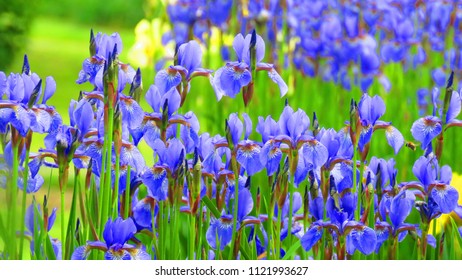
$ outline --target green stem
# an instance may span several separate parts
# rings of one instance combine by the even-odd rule
[[[267,228],[268,238],[267,258],[268,260],[273,258],[274,257],[273,236],[273,225],[274,205],[274,199],[270,199],[270,206],[268,212]],[[269,183],[269,187],[270,189],[272,185],[272,181],[270,185]],[[271,196],[272,194],[270,190],[268,192]]]
[[[13,143],[12,147],[13,153],[12,179],[10,191],[11,199],[11,205],[10,203],[11,208],[9,212],[10,214],[9,219],[10,217],[10,224],[9,222],[11,233],[10,231],[9,250],[9,259],[17,259],[16,250],[16,205],[17,203],[18,179],[19,161],[18,157],[19,149],[19,145]]]
[[[293,204],[294,184],[294,177],[295,172],[291,174],[290,173],[291,179],[291,181],[289,187],[289,211],[288,230],[287,234],[288,246],[287,248],[290,248],[292,244],[292,236],[291,232],[292,228],[293,212]],[[294,170],[296,169],[294,168],[293,168]],[[282,209],[279,210],[282,211]]]
[[[65,197],[64,193],[65,191],[63,187],[61,190],[61,230],[61,240],[62,244],[64,244],[66,243],[65,234],[65,208],[64,197]],[[62,246],[62,256],[65,256],[65,249],[66,245]]]
[[[120,153],[116,155],[115,166],[115,170],[114,187],[114,191],[112,197],[112,208],[110,209],[112,212],[112,218],[115,219],[119,216],[118,210],[119,192],[119,186],[120,168]],[[130,177],[128,173],[127,175],[129,177]]]
[[[281,232],[282,216],[282,209],[279,209],[278,212],[277,222],[276,229],[276,241],[275,239],[276,245],[276,251],[274,257],[276,259],[280,259],[280,253],[281,243],[280,236]]]
[[[238,199],[239,179],[239,175],[236,160],[234,156],[232,160],[233,162],[233,166],[235,178],[234,190],[234,194],[233,225],[231,248],[229,255],[229,260],[233,260],[233,254],[236,240],[237,226]]]
[[[107,137],[104,142],[107,142],[107,147],[106,168],[104,171],[103,205],[102,207],[100,231],[102,232],[104,225],[108,219],[111,205],[111,189],[112,191],[111,181],[112,153],[113,131],[114,110],[110,104],[108,111],[108,118]]]
[[[190,223],[191,223],[190,227],[189,246],[189,260],[194,260],[194,247],[196,236],[195,237],[196,225],[196,217],[191,214],[190,219],[191,219]],[[196,256],[197,260],[199,257],[200,256]]]
[[[131,190],[130,189],[131,177],[130,175],[131,171],[131,167],[129,164],[127,167],[126,186],[125,190],[124,209],[124,219],[127,219],[129,215],[130,202],[131,198],[130,194]]]
[[[29,159],[30,149],[26,149],[25,161],[23,175],[23,189],[21,213],[21,225],[20,238],[19,257],[20,261],[22,258],[24,242],[25,222],[26,203],[27,197],[27,191],[29,168],[29,164],[28,166]]]
[[[357,208],[355,212],[355,220],[358,221],[360,220],[361,204],[361,196],[360,189],[357,185],[358,180],[357,175],[357,150],[356,144],[353,151],[354,152],[353,157],[353,187],[354,191],[357,195]]]

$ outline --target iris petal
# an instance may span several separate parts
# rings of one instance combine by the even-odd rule
[[[362,253],[366,255],[372,254],[371,253],[375,250],[377,242],[377,236],[374,230],[368,227],[364,227],[364,228],[360,230],[356,230],[356,229],[352,231],[351,235],[354,246]]]
[[[322,235],[322,227],[318,226],[315,225],[309,229],[301,239],[301,244],[305,251],[308,251],[321,239]]]

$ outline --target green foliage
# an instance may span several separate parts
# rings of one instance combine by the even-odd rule
[[[78,23],[92,26],[99,25],[125,27],[129,27],[133,28],[145,14],[143,5],[145,1],[141,0],[133,0],[129,1],[125,0],[99,1],[91,0],[81,0],[77,1],[73,0],[51,0],[47,1],[41,0],[38,12],[42,15],[62,18],[71,21]]]
[[[20,0],[11,1],[5,0],[0,0],[0,69],[4,69],[11,65],[15,55],[24,49],[27,40],[27,34],[30,28],[32,20],[35,14],[34,12],[36,5],[36,1]]]

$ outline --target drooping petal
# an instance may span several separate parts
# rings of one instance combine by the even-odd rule
[[[322,220],[323,216],[324,207],[324,203],[321,196],[317,196],[316,198],[310,200],[309,207],[309,211],[310,213],[313,217],[315,221],[320,220]]]
[[[206,238],[208,243],[213,249],[217,249],[217,239],[220,245],[220,250],[222,250],[230,243],[232,238],[232,234],[233,224],[231,215],[226,215],[218,219],[212,218],[211,223],[206,233]]]
[[[143,183],[148,187],[149,191],[153,197],[160,201],[165,200],[167,196],[167,189],[164,188],[164,183],[166,183],[166,178],[167,174],[166,169],[157,167],[147,169],[142,173],[141,178]]]
[[[401,148],[404,144],[404,138],[400,131],[394,127],[392,126],[388,126],[386,129],[386,136],[388,144],[392,147],[396,155],[398,153]]]
[[[166,70],[162,70],[157,73],[155,79],[155,84],[157,87],[161,95],[165,94],[167,92],[172,88],[177,86],[181,83],[182,79],[180,72],[176,71],[175,69],[171,67]]]
[[[306,161],[314,166],[315,169],[322,167],[326,162],[328,158],[328,151],[326,147],[320,142],[314,139],[315,140],[310,141],[305,145],[303,147],[303,153]]]
[[[459,114],[461,110],[461,98],[459,94],[455,91],[453,91],[452,94],[446,117],[446,123],[447,123],[456,118]]]
[[[140,248],[135,248],[137,249],[132,249],[129,251],[132,260],[151,260],[151,257],[144,249]]]
[[[357,249],[362,253],[366,255],[372,254],[371,253],[375,250],[377,242],[377,236],[374,230],[368,227],[365,227],[361,229],[357,229],[353,230],[351,234],[353,243],[356,248]]]
[[[279,74],[272,66],[271,68],[268,72],[268,76],[272,81],[278,85],[280,92],[280,97],[282,97],[286,95],[288,91],[288,87],[286,83]]]
[[[452,186],[448,185],[444,185],[442,186],[437,186],[433,188],[431,192],[431,196],[438,205],[442,213],[448,214],[449,213],[453,211],[457,206],[459,195],[458,191]]]
[[[136,146],[129,144],[123,146],[121,152],[120,156],[121,164],[124,165],[129,165],[133,167],[138,172],[144,171],[145,163],[143,156]]]
[[[309,229],[301,239],[301,244],[304,250],[306,251],[310,251],[313,246],[321,239],[322,235],[322,227],[317,225],[314,225]]]
[[[133,217],[136,223],[137,224],[141,226],[146,228],[150,228],[152,223],[152,210],[151,206],[147,201],[146,199],[143,199],[139,201],[138,202],[133,209]]]
[[[38,133],[44,133],[49,131],[51,126],[52,120],[52,116],[45,110],[34,108],[30,109],[35,116],[35,118],[31,119],[31,130]]]
[[[52,97],[56,90],[56,83],[53,77],[49,76],[46,79],[46,84],[43,97],[42,104],[44,104]]]
[[[239,163],[246,170],[248,175],[251,176],[260,171],[265,167],[261,162],[260,157],[261,149],[259,145],[250,140],[244,140],[239,143],[239,149],[238,147],[236,158]]]
[[[249,215],[252,210],[254,205],[251,193],[250,192],[247,188],[242,188],[244,189],[239,190],[238,201],[238,209],[237,216],[239,221],[242,221],[245,217]]]
[[[441,122],[438,117],[430,116],[425,116],[427,117],[421,118],[414,122],[411,128],[411,132],[413,137],[417,140],[422,143],[422,149],[426,149],[426,148],[431,142],[434,138],[440,134],[442,130]]]
[[[85,246],[80,246],[76,248],[72,254],[71,259],[72,260],[86,260],[90,252],[90,248],[88,246],[84,245]]]
[[[219,84],[220,82],[220,87],[228,97],[234,98],[241,90],[241,88],[248,85],[252,79],[251,73],[247,69],[247,65],[244,63],[228,63],[222,71],[220,77]]]
[[[131,98],[123,98],[121,97],[119,102],[122,113],[122,117],[125,122],[127,123],[129,128],[132,129],[140,126],[143,120],[144,116],[144,112],[140,105],[133,99]]]

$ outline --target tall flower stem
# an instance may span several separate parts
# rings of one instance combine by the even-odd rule
[[[290,170],[290,174],[289,195],[289,215],[288,226],[287,237],[288,243],[288,247],[289,249],[292,244],[292,230],[293,210],[293,195],[295,191],[294,184],[295,186],[295,181],[294,183],[295,177],[295,172],[297,167],[298,161],[298,150],[295,149],[291,151]],[[282,211],[282,209],[279,210]]]
[[[28,178],[29,170],[29,164],[28,166],[30,151],[30,145],[32,138],[32,131],[30,131],[27,136],[26,149],[25,161],[23,175],[23,193],[22,197],[21,216],[20,240],[19,253],[19,257],[18,257],[21,261],[23,252],[24,244],[25,220],[26,205],[27,195]]]
[[[9,244],[9,259],[17,259],[16,250],[16,219],[17,221],[16,213],[18,185],[19,157],[18,159],[19,150],[19,146],[16,141],[12,141],[13,162],[12,165],[12,177],[11,175],[12,182],[9,184],[10,188],[9,192],[10,194],[10,198],[9,221],[10,237]],[[12,134],[14,134],[14,130],[13,128]]]
[[[357,196],[357,208],[355,212],[355,220],[358,221],[360,220],[361,204],[361,188],[358,187],[357,168],[357,157],[358,159],[357,151],[357,147],[355,144],[353,151],[353,168],[352,166],[353,172],[353,189],[355,194],[356,192]]]
[[[280,259],[281,240],[280,239],[281,230],[282,220],[282,209],[279,209],[278,212],[277,222],[276,229],[276,236],[275,234],[276,240],[276,250],[274,258],[276,259]]]
[[[195,260],[194,255],[195,249],[194,251],[194,246],[196,242],[196,238],[195,234],[196,230],[196,217],[192,214],[191,213],[190,220],[190,224],[189,249],[189,260]],[[199,259],[200,256],[196,256],[196,259]]]
[[[273,184],[273,176],[268,177],[268,192],[267,192],[270,196],[269,202],[270,201],[269,209],[267,210],[268,214],[267,227],[268,238],[267,259],[272,259],[274,256],[274,250],[273,241],[274,237],[273,232],[273,219],[275,203],[275,199],[273,198],[274,194],[275,193],[271,192],[271,188]]]
[[[106,160],[106,168],[104,171],[104,182],[103,193],[104,191],[103,200],[103,204],[101,216],[101,223],[103,224],[107,221],[109,212],[109,208],[111,207],[111,194],[112,184],[111,180],[112,154],[113,130],[114,109],[110,105],[108,109],[108,113],[107,138],[104,140],[109,144],[105,147],[107,148],[106,153],[107,153]]]
[[[234,197],[233,218],[233,227],[231,243],[231,249],[229,255],[229,259],[232,260],[236,240],[237,226],[238,201],[239,181],[239,175],[238,164],[236,160],[235,155],[233,155],[232,158],[232,164],[234,172],[235,179],[234,188]]]

